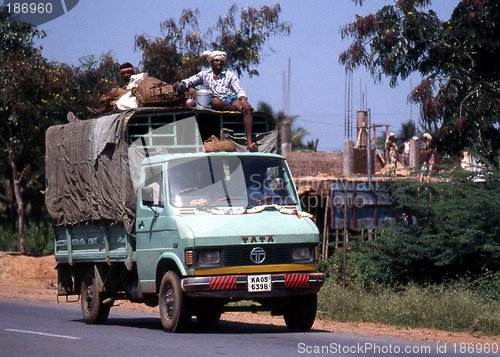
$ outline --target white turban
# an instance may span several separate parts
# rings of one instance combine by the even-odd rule
[[[209,63],[210,63],[214,60],[220,60],[224,62],[226,61],[227,54],[225,53],[227,52],[217,51],[204,51],[202,54],[202,56],[206,57]]]
[[[425,133],[424,132],[423,137],[429,140],[433,139],[432,138],[432,137],[429,133]]]

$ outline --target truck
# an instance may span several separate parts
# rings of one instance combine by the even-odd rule
[[[162,326],[166,332],[185,331],[194,316],[200,323],[215,324],[226,311],[269,311],[274,315],[282,315],[288,328],[293,331],[310,331],[316,317],[318,292],[324,282],[324,276],[316,270],[319,253],[319,233],[311,215],[303,212],[294,182],[284,157],[276,154],[277,132],[273,116],[264,112],[254,112],[254,133],[259,152],[247,152],[241,114],[236,112],[219,112],[202,108],[150,108],[134,109],[98,118],[49,127],[46,134],[46,205],[53,224],[58,296],[71,301],[80,301],[84,321],[89,324],[105,324],[115,300],[122,299],[158,307]],[[224,150],[207,150],[207,142],[224,143]]]

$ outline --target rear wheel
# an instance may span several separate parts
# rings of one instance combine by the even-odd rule
[[[82,281],[81,288],[81,308],[84,321],[88,324],[101,324],[105,323],[109,315],[112,306],[112,302],[110,299],[109,303],[103,304],[103,295],[99,292],[99,288],[95,276],[94,268],[89,268],[86,272]]]
[[[186,327],[190,321],[191,317],[189,302],[182,292],[181,287],[180,280],[177,274],[171,271],[164,274],[160,287],[159,298],[159,304],[160,316],[163,327],[167,332],[174,332],[179,331]]]
[[[317,294],[311,294],[309,295],[301,295],[290,298],[290,306],[286,310],[284,314],[284,320],[289,330],[296,332],[306,332],[310,330],[315,320],[317,308]]]

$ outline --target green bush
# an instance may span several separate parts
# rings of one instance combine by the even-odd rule
[[[493,272],[500,271],[500,178],[498,172],[484,174],[484,181],[475,182],[474,177],[462,172],[457,172],[436,182],[429,183],[409,180],[401,180],[394,183],[390,193],[395,201],[397,210],[412,214],[415,224],[400,223],[379,230],[376,240],[356,242],[356,249],[349,251],[347,259],[350,272],[356,274],[349,277],[355,280],[373,282],[392,286],[412,282],[421,283],[437,283],[466,276],[476,276],[487,270]]]
[[[334,252],[329,258],[325,259],[321,259],[318,263],[318,270],[324,273],[326,277],[327,277],[338,283],[343,282],[343,276],[344,272],[343,267],[343,248],[337,248]],[[358,277],[358,273],[359,269],[357,268],[356,263],[353,259],[347,258],[346,261],[346,284],[350,284],[354,282]],[[351,250],[356,248],[353,246],[347,246],[347,255],[351,258]]]
[[[487,270],[478,276],[473,282],[476,291],[479,296],[485,300],[491,303],[500,303],[500,272],[495,273]]]
[[[13,232],[9,229],[6,228],[2,226],[0,226],[0,251],[14,252],[19,251],[19,241],[18,237],[17,232]]]
[[[26,252],[29,254],[50,254],[54,252],[53,237],[53,230],[51,224],[46,222],[36,223],[30,223],[25,226],[25,230]],[[0,251],[4,251],[15,252],[19,251],[19,240],[17,232],[12,232],[10,229],[0,226]]]

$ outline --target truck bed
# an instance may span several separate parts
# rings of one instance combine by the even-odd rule
[[[130,270],[134,259],[135,241],[126,232],[124,228],[114,226],[112,227],[85,225],[83,226],[61,227],[55,228],[55,258],[57,263],[66,263],[71,265],[75,263],[85,263],[89,262],[96,263],[101,262],[110,264],[116,262],[124,262]]]

